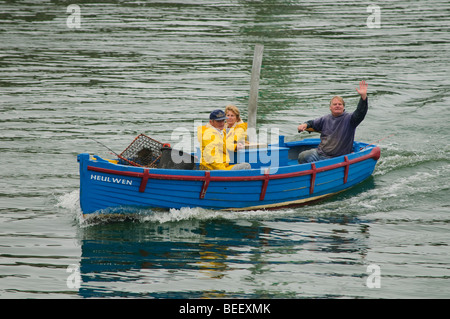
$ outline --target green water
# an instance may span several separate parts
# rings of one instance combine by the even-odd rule
[[[377,1],[381,17],[379,28],[368,28],[368,3],[356,1],[215,1],[134,2],[130,1],[79,1],[81,28],[71,28],[66,1],[0,1],[0,100],[1,199],[0,210],[0,298],[94,298],[113,297],[173,298],[449,298],[449,197],[450,171],[449,152],[450,54],[449,5],[447,1]],[[264,44],[257,122],[259,130],[276,128],[289,140],[310,136],[297,134],[297,124],[328,113],[328,100],[337,93],[346,99],[348,112],[356,108],[358,82],[364,78],[369,84],[369,112],[356,133],[356,140],[372,143],[389,136],[379,143],[382,154],[372,178],[350,191],[317,204],[295,209],[234,213],[192,209],[173,210],[169,212],[149,211],[133,221],[87,223],[82,219],[78,199],[79,176],[76,155],[84,151],[110,157],[109,151],[90,139],[95,138],[119,153],[139,134],[145,133],[160,141],[173,143],[172,131],[180,127],[194,134],[194,121],[205,121],[210,111],[234,102],[246,117],[253,49],[256,43]],[[380,287],[370,288],[369,265],[375,264],[381,269]],[[70,264],[79,271],[80,287],[68,284]]]

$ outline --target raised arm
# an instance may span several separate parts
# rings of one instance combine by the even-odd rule
[[[359,93],[361,97],[356,110],[354,111],[352,115],[351,124],[353,127],[357,127],[364,119],[368,109],[368,105],[367,92],[368,85],[364,80],[360,82],[359,89],[358,88],[356,89],[358,93]]]
[[[367,96],[367,91],[368,85],[363,79],[359,84],[359,88],[360,89],[356,88],[357,91],[360,95],[363,100],[366,100]]]

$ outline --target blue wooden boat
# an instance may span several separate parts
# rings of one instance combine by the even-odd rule
[[[280,136],[279,143],[260,148],[239,151],[236,156],[236,160],[250,162],[253,169],[236,171],[213,171],[142,167],[130,165],[125,165],[118,160],[108,160],[88,153],[78,154],[80,173],[80,204],[84,216],[95,213],[112,214],[138,213],[148,208],[179,209],[185,207],[199,207],[216,210],[245,210],[274,209],[305,204],[339,193],[352,187],[370,177],[380,156],[380,149],[376,146],[354,141],[353,153],[347,155],[307,164],[297,164],[297,157],[300,151],[318,146],[320,140],[314,138],[291,142],[284,142],[284,137]]]

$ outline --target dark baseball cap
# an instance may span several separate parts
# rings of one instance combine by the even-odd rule
[[[210,113],[210,120],[214,120],[219,121],[227,119],[225,114],[222,110],[218,109],[216,109]]]

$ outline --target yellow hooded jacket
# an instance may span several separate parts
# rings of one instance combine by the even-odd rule
[[[220,131],[215,128],[208,123],[207,125],[197,127],[197,135],[200,146],[201,152],[200,169],[209,170],[230,170],[234,165],[229,165],[230,159],[227,149],[227,137],[224,130]]]

